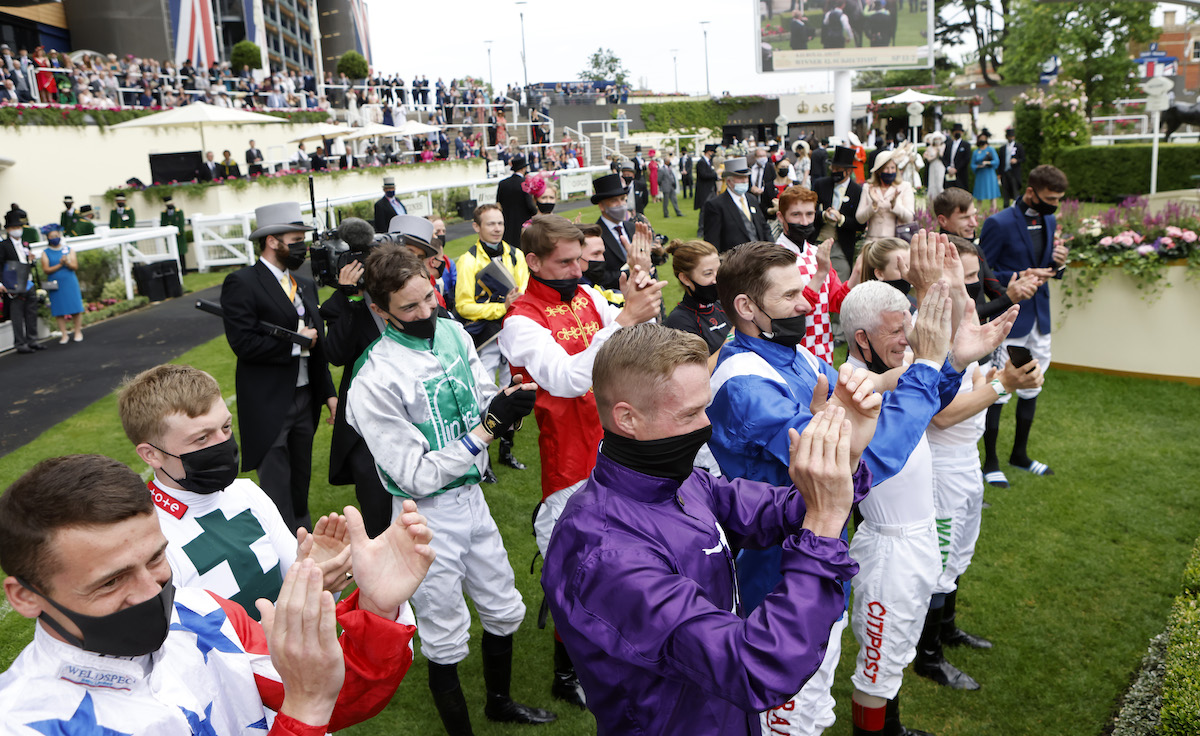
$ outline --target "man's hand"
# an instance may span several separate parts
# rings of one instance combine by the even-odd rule
[[[911,284],[919,301],[923,301],[926,293],[935,282],[942,278],[946,255],[946,244],[935,235],[919,229],[911,241],[907,263],[901,263],[901,276]]]
[[[970,298],[966,290],[964,268],[957,249],[949,240],[947,235],[939,233],[935,237],[945,246],[945,256],[943,264],[943,274],[947,281],[949,288],[949,293],[953,303],[952,322],[952,330],[957,330],[965,312],[967,302]]]
[[[1060,244],[1055,244],[1052,253],[1052,261],[1060,267],[1066,264],[1069,254],[1069,249],[1066,245]]]
[[[950,345],[951,335],[951,319],[953,306],[948,294],[948,287],[945,280],[938,280],[929,289],[920,306],[916,321],[907,337],[913,352],[914,360],[928,360],[940,365],[944,362]]]
[[[318,333],[316,329],[311,327],[305,327],[298,330],[299,334],[310,339],[311,341],[310,348],[316,345],[318,338]]]
[[[324,589],[337,594],[349,585],[351,578],[346,575],[352,571],[351,551],[349,545],[348,527],[345,518],[334,513],[320,517],[314,526],[312,534],[302,527],[297,529],[297,562],[310,558],[316,563],[322,574]]]
[[[842,217],[838,211],[832,207],[828,207],[822,214],[824,219],[831,224],[837,225],[841,223]]]
[[[667,285],[667,281],[656,281],[639,266],[633,273],[632,280],[628,274],[621,274],[618,287],[625,298],[625,304],[615,321],[623,327],[633,326],[659,317],[663,288]]]
[[[355,287],[355,295],[360,295],[362,290],[358,288],[359,281],[362,277],[365,269],[362,263],[354,259],[339,270],[338,281],[339,285],[347,287]]]
[[[272,663],[284,687],[284,699],[279,712],[312,726],[323,726],[328,724],[345,677],[344,656],[337,637],[337,626],[334,602],[331,594],[322,590],[320,571],[310,559],[293,564],[284,579],[275,605],[264,599],[256,600]]]
[[[521,294],[520,289],[514,288],[506,294],[504,302],[506,309],[510,308],[513,303]]]
[[[367,535],[361,513],[353,506],[344,507],[344,512],[348,527],[354,570],[354,579],[360,591],[359,608],[393,621],[398,616],[400,607],[408,600],[424,578],[436,554],[429,545],[434,533],[426,526],[426,518],[418,513],[415,501],[404,499],[402,512],[383,533],[373,539]]]
[[[522,383],[520,378],[515,376],[512,383],[494,396],[491,401],[480,425],[476,429],[485,433],[485,442],[489,443],[495,438],[505,433],[511,428],[519,428],[523,418],[533,410],[536,396],[537,383]]]
[[[1006,293],[1010,300],[1015,304],[1030,298],[1036,293],[1037,289],[1043,281],[1035,275],[1029,274],[1019,275],[1014,272],[1006,289]]]
[[[651,250],[654,244],[651,228],[646,223],[638,221],[635,225],[635,230],[632,242],[627,239],[622,232],[621,243],[626,249],[629,272],[634,273],[636,268],[640,267],[645,273],[649,274],[652,266],[651,257]]]
[[[828,238],[816,248],[816,269],[807,287],[818,293],[825,282],[832,268],[831,253],[834,242],[834,238]]]
[[[1041,284],[1056,276],[1056,269],[1048,268],[1033,268],[1027,269],[1020,273],[1024,276],[1032,276],[1038,278]]]
[[[334,396],[327,399],[326,403],[329,410],[329,415],[327,419],[327,424],[331,425],[335,425],[338,405],[338,396]]]
[[[840,407],[829,407],[815,414],[801,433],[789,428],[790,452],[789,476],[804,499],[806,509],[802,527],[821,537],[834,538],[839,537],[849,515],[853,500],[852,468],[857,466],[851,464],[851,422],[846,419],[846,410]]]
[[[955,336],[951,353],[952,368],[961,373],[971,362],[978,360],[991,353],[1000,345],[1010,332],[1019,312],[1019,305],[1014,305],[987,324],[981,325],[972,302]]]
[[[1020,389],[1029,389],[1040,388],[1044,381],[1044,376],[1036,359],[1022,366],[1016,366],[1011,360],[1006,363],[1002,371],[998,373],[999,378],[1006,391],[1013,393]]]
[[[873,436],[882,405],[882,395],[875,390],[874,378],[866,368],[856,369],[848,363],[844,363],[839,371],[838,381],[832,397],[830,397],[828,380],[823,374],[819,375],[810,404],[810,410],[814,415],[823,409],[839,406],[847,411],[846,417],[852,424],[850,455],[852,467],[857,467],[860,458]]]

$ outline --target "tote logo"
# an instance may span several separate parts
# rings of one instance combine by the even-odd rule
[[[197,69],[206,69],[217,57],[216,35],[211,0],[170,0],[170,7],[174,38],[176,64],[181,64],[190,58]]]

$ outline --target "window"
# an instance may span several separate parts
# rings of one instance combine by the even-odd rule
[[[1193,40],[1192,42],[1190,60],[1193,61],[1200,61],[1200,40]]]

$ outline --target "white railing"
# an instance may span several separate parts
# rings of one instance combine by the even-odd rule
[[[564,134],[568,135],[582,143],[584,150],[584,157],[585,165],[590,166],[592,162],[590,137],[585,134],[581,131],[568,126],[563,127]]]
[[[193,236],[192,249],[195,255],[198,270],[204,273],[214,267],[230,265],[252,265],[255,261],[254,247],[248,237],[252,230],[250,224],[251,216],[250,212],[233,215],[213,215],[193,214],[190,218]]]
[[[1150,133],[1150,120],[1149,115],[1131,114],[1129,115],[1099,116],[1090,118],[1090,122],[1093,126],[1093,135],[1111,136],[1116,135],[1133,135],[1144,136]],[[1114,125],[1131,122],[1138,123],[1140,128],[1137,132],[1114,134]],[[1105,126],[1105,133],[1095,133],[1097,123]]]
[[[127,300],[134,297],[134,282],[131,267],[136,264],[149,263],[171,259],[179,263],[178,242],[179,230],[173,226],[154,226],[110,230],[107,234],[63,238],[64,243],[76,252],[100,249],[111,249],[115,247],[120,249],[122,277],[125,283]],[[45,249],[46,243],[36,243],[33,247],[38,256]]]

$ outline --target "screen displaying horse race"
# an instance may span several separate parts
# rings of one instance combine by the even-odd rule
[[[754,0],[760,72],[849,69],[853,70],[931,67],[933,62],[931,39],[933,32],[933,0]]]

